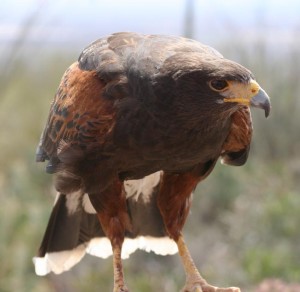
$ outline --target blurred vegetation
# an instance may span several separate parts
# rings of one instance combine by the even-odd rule
[[[198,267],[208,281],[220,286],[233,285],[244,287],[248,291],[256,291],[254,287],[267,278],[279,278],[287,282],[297,282],[300,278],[300,231],[300,195],[300,158],[298,153],[300,148],[300,98],[300,48],[292,48],[285,54],[268,53],[267,44],[259,43],[250,48],[239,44],[220,44],[217,48],[227,57],[236,60],[252,70],[260,83],[271,96],[273,108],[269,120],[265,119],[262,111],[253,111],[254,131],[252,150],[247,165],[240,168],[228,167],[218,164],[211,176],[196,189],[192,211],[185,229],[187,240]],[[1,150],[0,163],[0,259],[0,291],[36,291],[40,292],[59,291],[112,291],[112,266],[111,259],[104,260],[86,256],[83,261],[69,272],[57,276],[37,277],[34,273],[32,258],[35,254],[46,226],[53,202],[52,178],[44,173],[44,166],[35,164],[34,159],[35,149],[49,110],[49,106],[61,76],[70,63],[76,59],[78,54],[71,51],[69,54],[31,55],[31,59],[19,57],[14,63],[10,75],[1,81],[0,85],[3,90],[0,101],[0,146]],[[148,292],[153,291],[179,291],[184,282],[184,274],[178,256],[160,257],[142,252],[138,252],[124,262],[128,286],[134,291]]]

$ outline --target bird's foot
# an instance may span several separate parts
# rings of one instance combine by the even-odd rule
[[[128,287],[127,289],[126,285],[117,285],[119,286],[115,286],[113,292],[129,292]]]
[[[186,283],[184,287],[180,292],[241,292],[240,288],[235,287],[223,288],[216,287],[208,284],[205,279],[201,276],[194,263],[192,259],[189,251],[185,243],[182,234],[176,242],[178,246],[179,253],[181,257],[185,271],[186,275]]]
[[[241,292],[240,288],[235,287],[221,288],[213,286],[208,284],[198,283],[186,283],[186,284],[182,291],[180,292]]]

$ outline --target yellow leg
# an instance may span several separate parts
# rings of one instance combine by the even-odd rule
[[[178,246],[179,253],[183,264],[186,275],[186,283],[182,291],[183,292],[240,292],[240,289],[235,287],[223,288],[219,288],[208,284],[205,279],[201,276],[194,263],[191,256],[189,251],[185,243],[182,235],[181,234],[176,242]]]
[[[104,191],[100,193],[88,194],[94,208],[96,209],[98,218],[102,228],[107,238],[110,240],[112,248],[113,254],[114,287],[113,292],[127,292],[129,291],[125,284],[122,264],[121,253],[122,246],[124,239],[125,230],[130,230],[131,226],[129,217],[127,211],[126,199],[125,194],[122,189],[123,183],[117,179]]]
[[[117,245],[118,246],[113,247],[113,260],[114,280],[114,288],[113,292],[127,292],[129,291],[125,284],[124,279],[123,269],[121,255],[121,247]]]

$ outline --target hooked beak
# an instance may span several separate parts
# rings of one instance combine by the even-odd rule
[[[259,90],[257,94],[253,96],[250,100],[250,106],[263,109],[265,112],[265,117],[268,117],[271,109],[270,99],[267,93],[261,88],[259,88]]]
[[[270,99],[268,95],[259,85],[255,80],[251,80],[248,84],[244,84],[239,82],[233,81],[229,81],[228,90],[227,90],[220,94],[224,96],[223,102],[231,102],[263,109],[265,112],[265,117],[268,117],[271,109]]]

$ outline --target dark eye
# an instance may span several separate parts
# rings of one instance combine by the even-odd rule
[[[210,87],[214,90],[217,91],[221,91],[227,88],[228,86],[228,84],[226,80],[218,79],[214,79],[209,82]]]

